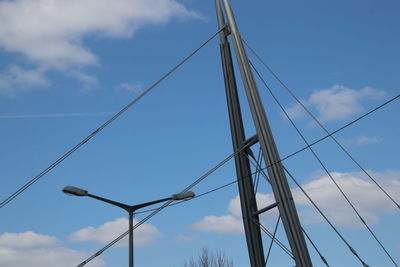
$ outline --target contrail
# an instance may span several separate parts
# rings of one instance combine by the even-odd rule
[[[58,118],[79,117],[100,116],[113,114],[116,112],[94,112],[92,113],[65,113],[45,114],[19,114],[21,115],[16,114],[4,115],[0,115],[0,119],[30,119],[51,118]]]

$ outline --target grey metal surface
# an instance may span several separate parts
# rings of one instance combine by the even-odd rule
[[[129,211],[129,247],[129,267],[133,267],[134,265],[134,242],[133,233],[134,235],[133,228],[133,211]]]
[[[222,0],[227,17],[235,49],[237,59],[253,119],[265,161],[269,167],[268,172],[271,180],[271,184],[276,201],[279,203],[278,207],[286,233],[297,267],[311,267],[312,263],[304,237],[294,202],[280,159],[265,112],[248,60],[239,31],[237,27],[233,13],[228,0]]]
[[[263,266],[265,261],[262,239],[259,224],[259,218],[255,213],[257,210],[257,206],[251,172],[250,164],[245,151],[238,153],[235,157],[235,163],[240,197],[240,201],[247,244],[250,263],[252,267]],[[232,138],[233,150],[236,151],[243,147],[246,143],[246,139],[243,124],[233,65],[230,46],[227,40],[227,31],[225,30],[220,33],[221,42],[220,46],[225,85],[230,124]],[[218,24],[220,29],[224,27],[225,22],[219,0],[215,1],[217,12]]]
[[[88,195],[88,191],[83,189],[72,186],[66,186],[61,190],[66,194],[76,196],[86,196]]]
[[[174,194],[170,197],[174,200],[182,200],[186,199],[193,198],[195,197],[195,193],[191,191],[186,191],[188,192],[176,193],[178,194]]]

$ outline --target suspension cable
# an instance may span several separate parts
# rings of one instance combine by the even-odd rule
[[[327,129],[312,113],[300,100],[293,92],[277,75],[265,62],[258,54],[255,50],[251,48],[249,44],[244,40],[243,41],[245,44],[256,57],[267,69],[274,77],[285,89],[308,114],[319,126],[327,135],[329,132]],[[364,173],[368,177],[369,177],[378,188],[400,209],[400,204],[395,201],[394,199],[372,176],[350,153],[332,134],[330,137],[341,149],[345,153]],[[390,102],[400,97],[400,94],[388,101]]]
[[[304,233],[308,240],[316,251],[320,257],[320,258],[327,267],[329,267],[329,265],[326,259],[325,258],[321,253],[315,244],[307,233],[304,229],[303,227],[302,229],[303,233]]]
[[[296,155],[307,149],[307,148],[315,145],[319,143],[333,135],[345,129],[364,118],[390,103],[399,97],[400,95],[398,95],[380,105],[357,118],[342,126],[334,131],[319,139],[315,141],[308,146],[306,146],[280,159],[280,161],[272,163],[272,164],[264,168],[262,168],[264,177],[267,177],[264,171],[266,169],[273,165],[283,161]],[[369,267],[360,257],[357,253],[344,238],[333,225],[329,220],[322,212],[312,199],[311,199],[298,182],[288,173],[291,178],[301,190],[321,215],[338,235],[340,238],[347,246],[350,250],[365,267]],[[108,248],[108,247],[103,250],[100,250],[90,258],[85,264],[102,253],[102,252]],[[221,188],[237,182],[237,181],[221,186]],[[238,153],[242,151],[241,150],[231,155],[233,157]],[[141,213],[150,212],[154,210],[148,210]],[[170,203],[164,207],[171,206],[171,203]],[[158,213],[158,209],[153,212]],[[123,233],[124,236],[129,233]],[[286,167],[285,169],[286,173],[287,171]],[[78,266],[83,266],[82,264]],[[219,190],[217,189],[212,191]]]
[[[200,50],[207,44],[225,28],[222,28],[208,39],[202,44],[177,64],[159,79],[123,108],[113,116],[94,131],[76,145],[69,150],[59,158],[38,174],[9,196],[0,203],[0,208],[2,208],[35,183],[59,164],[70,156],[81,147],[111,123],[119,117],[124,113],[132,106],[153,89],[174,72],[183,64]]]
[[[262,168],[259,157],[257,158],[257,162],[254,157],[251,152],[250,155],[251,156],[253,160],[250,160],[250,163],[256,168],[258,175],[259,178],[260,176],[262,171],[266,169],[267,168]],[[305,235],[316,251],[325,265],[329,267],[329,265],[327,261],[316,246],[314,242],[311,239],[309,235],[305,232],[304,228],[302,228],[302,230]],[[265,263],[265,267],[267,264],[268,260],[272,246],[273,240],[272,240],[269,247],[268,252]],[[269,178],[265,172],[263,172],[263,175],[269,184],[270,183],[270,179]],[[279,215],[279,217],[276,226],[275,225],[274,236],[275,236],[276,229],[278,225],[280,217]],[[252,162],[255,161],[256,163]]]
[[[361,262],[364,267],[369,267],[369,265],[365,263],[355,250],[342,235],[330,221],[325,215],[322,211],[311,198],[305,191],[303,188],[293,176],[287,169],[284,165],[283,167],[285,171],[296,185],[298,186],[303,193],[317,210],[321,215],[327,222],[338,235],[342,241],[346,244],[349,249],[357,259]]]
[[[314,146],[330,137],[330,136],[340,132],[345,129],[371,114],[377,111],[381,108],[385,106],[393,101],[399,97],[400,97],[400,95],[395,97],[394,97],[376,107],[357,118],[340,127],[328,134],[320,138],[306,146],[283,157],[278,161],[271,164],[261,169],[261,170],[265,170],[269,167],[280,162],[282,162],[300,153],[301,153],[310,147]],[[135,214],[146,213],[150,212],[156,209],[150,209],[144,211],[138,212]],[[222,188],[237,182],[237,180],[234,181],[229,183],[222,186],[220,187]],[[214,189],[210,192],[206,192],[203,194],[207,194],[212,192],[218,190],[218,188]],[[181,203],[179,202],[174,202],[171,206]],[[253,166],[255,166],[253,162],[251,161],[250,161]],[[264,175],[268,175],[265,173],[264,171]],[[256,172],[252,173],[255,174]],[[200,196],[199,194],[198,197]]]
[[[362,263],[364,267],[369,267],[362,259],[355,250],[351,246],[348,242],[332,223],[326,216],[322,211],[311,198],[308,194],[298,182],[291,174],[283,164],[282,165],[285,171],[300,189],[307,198],[327,222],[340,238],[347,246],[354,256]],[[261,175],[268,181],[267,177],[268,177],[263,168]],[[255,161],[253,157],[250,158],[254,161]]]
[[[260,172],[257,172],[255,176],[253,184],[254,184],[254,191],[257,192],[260,178]],[[260,147],[258,152],[257,161],[261,167],[262,163],[261,165],[262,162],[262,154],[261,147]]]
[[[225,164],[239,153],[240,153],[246,148],[244,147],[240,149],[231,154],[224,159],[215,166],[202,175],[192,183],[180,192],[184,193],[188,191],[194,187],[205,179]],[[122,234],[109,243],[86,260],[82,263],[86,264],[93,259],[101,254],[120,240],[129,233],[129,230],[128,230]],[[135,229],[148,220],[154,216],[162,210],[167,207],[170,206],[173,201],[174,200],[171,200],[166,202],[161,206],[155,210],[150,214],[143,219],[134,226],[133,229]],[[77,265],[80,266],[84,266],[82,265]]]
[[[274,241],[276,235],[277,229],[278,228],[281,217],[280,213],[277,220],[277,221],[275,225],[272,239],[270,243],[268,251],[265,262],[264,266],[268,266],[267,265],[271,251]]]
[[[253,69],[256,73],[275,101],[295,129],[303,141],[309,148],[310,151],[324,170],[336,187],[355,213],[362,223],[367,229],[375,240],[385,253],[395,266],[399,267],[393,258],[383,244],[378,238],[374,232],[361,215],[358,210],[343,190],[339,185],[325,165],[315,151],[309,144],[309,143],[305,137],[289,115],[284,108],[277,98],[253,64],[249,61]]]
[[[253,222],[258,225],[263,232],[268,235],[271,239],[272,240],[288,255],[293,259],[294,259],[294,257],[291,251],[280,241],[275,237],[276,238],[273,238],[273,234],[263,225],[259,222],[255,221]]]
[[[305,231],[303,227],[302,226],[302,230],[303,232],[306,236],[316,251],[319,255],[321,259],[324,263],[325,265],[329,266],[325,258],[321,253],[314,243]],[[268,183],[271,184],[270,180],[268,176],[264,171],[267,168],[261,168],[261,166],[260,166],[255,167],[259,170],[261,174]],[[253,164],[258,164],[257,160],[256,162],[254,157],[251,153],[249,154],[251,158],[250,161]],[[256,163],[252,162],[255,161]],[[267,263],[266,261],[265,265]],[[268,261],[268,258],[267,259]]]

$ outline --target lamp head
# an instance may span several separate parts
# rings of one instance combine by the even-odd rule
[[[74,196],[86,196],[88,195],[88,191],[86,190],[71,186],[66,186],[61,190],[66,194]]]
[[[173,200],[180,200],[189,199],[195,197],[195,194],[191,191],[186,191],[188,192],[184,192],[176,194],[175,194],[171,196]]]

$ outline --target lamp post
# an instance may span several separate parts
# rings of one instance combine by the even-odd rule
[[[165,198],[143,203],[135,205],[128,205],[118,202],[101,197],[91,194],[86,190],[71,186],[65,186],[62,190],[65,194],[82,197],[87,196],[110,204],[122,208],[128,212],[129,220],[129,267],[134,267],[133,252],[134,251],[133,244],[133,215],[135,211],[141,208],[156,204],[162,202],[173,200],[181,200],[193,198],[196,195],[191,191],[184,192],[172,195],[171,197]]]

